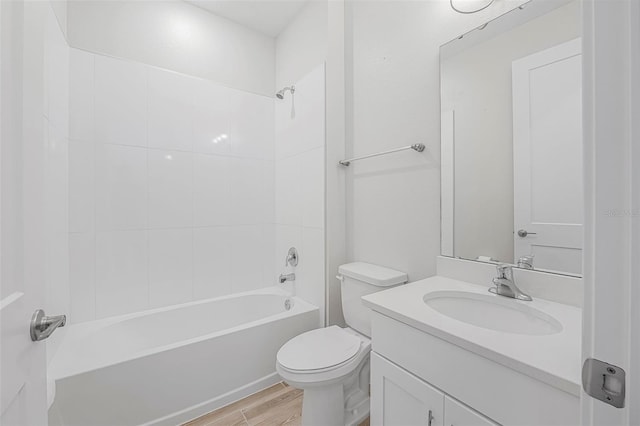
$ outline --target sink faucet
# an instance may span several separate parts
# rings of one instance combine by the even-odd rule
[[[286,282],[287,281],[295,281],[295,273],[290,273],[288,274],[280,274],[279,279],[280,284],[282,284]]]
[[[494,287],[489,288],[490,292],[503,296],[525,301],[531,301],[532,299],[530,296],[524,293],[516,286],[511,265],[503,264],[499,264],[495,267],[497,268],[498,277],[493,278]]]
[[[521,256],[518,260],[517,265],[519,268],[528,269],[534,269],[533,266],[534,255],[523,255],[525,256]]]

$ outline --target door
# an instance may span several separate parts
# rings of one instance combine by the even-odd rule
[[[451,426],[498,426],[498,424],[490,420],[472,409],[445,395],[445,406],[444,410],[445,414],[445,424]]]
[[[582,116],[581,39],[575,39],[512,62],[513,103],[514,189],[514,248],[515,260],[525,255],[534,255],[534,268],[578,274],[582,272],[583,201],[582,144]]]
[[[47,424],[46,375],[46,358],[44,342],[31,342],[29,328],[31,316],[35,310],[43,306],[45,257],[44,250],[44,189],[43,72],[43,23],[42,2],[2,1],[0,5],[0,122],[1,133],[0,148],[0,363],[0,424],[8,426],[38,426]]]
[[[371,424],[378,426],[411,426],[415,425],[444,426],[444,394],[401,368],[372,352],[371,357]]]

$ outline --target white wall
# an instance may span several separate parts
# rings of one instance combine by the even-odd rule
[[[274,98],[227,88],[208,81],[125,60],[121,60],[71,49],[70,124],[70,193],[71,319],[76,322],[263,287],[272,283],[273,272],[274,172]]]
[[[442,107],[443,111],[455,110],[455,231],[454,256],[471,260],[482,254],[507,263],[514,263],[513,235],[514,205],[512,89],[512,61],[578,37],[581,33],[580,2],[574,1],[568,4],[481,43],[475,44],[460,52],[443,60],[441,69]]]
[[[291,116],[293,99],[290,94],[285,95],[285,99],[277,101],[275,118],[276,134],[275,186],[276,236],[275,265],[276,273],[289,272],[291,268],[284,268],[287,252],[290,247],[296,247],[299,253],[299,265],[293,270],[296,274],[295,291],[298,296],[320,307],[320,324],[324,324],[325,290],[324,267],[324,187],[325,175],[324,171],[325,149],[325,74],[324,65],[320,65],[297,82],[295,96],[295,115]]]
[[[462,15],[454,12],[446,1],[414,2],[410,1],[350,2],[347,6],[347,70],[347,156],[366,154],[420,142],[425,143],[427,150],[421,154],[410,151],[355,163],[345,171],[347,180],[347,238],[348,260],[366,261],[406,271],[412,281],[435,274],[435,261],[440,252],[440,169],[439,45],[524,2],[516,0],[496,3],[481,13]]]
[[[124,58],[195,76],[206,78],[226,86],[266,95],[273,95],[275,66],[274,52],[275,46],[274,39],[215,15],[182,1],[116,1],[99,0],[95,1],[70,1],[67,6],[67,24],[69,44],[73,47],[117,57]]]
[[[327,1],[321,0],[310,0],[295,18],[278,36],[276,40],[276,74],[275,78],[276,90],[286,86],[290,86],[326,60],[327,52]]]

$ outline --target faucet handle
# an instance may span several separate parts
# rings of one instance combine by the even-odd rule
[[[298,260],[299,258],[298,253],[295,247],[291,247],[288,251],[288,252],[285,263],[285,267],[289,265],[293,267],[297,266],[298,264]]]
[[[504,278],[504,279],[508,278],[508,275],[511,270],[512,266],[508,264],[504,264],[502,263],[496,265],[496,269],[498,274],[498,278]]]

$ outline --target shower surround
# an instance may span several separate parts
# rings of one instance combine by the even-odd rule
[[[274,169],[274,99],[221,86],[212,82],[129,61],[71,49],[70,72],[70,268],[70,322],[79,322],[265,287],[274,283],[275,206]]]

